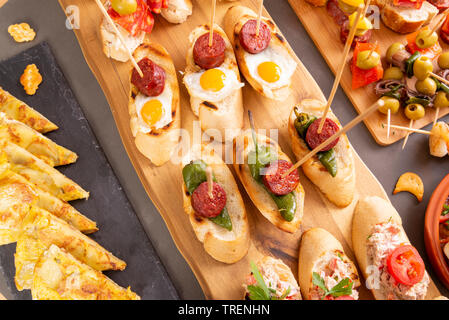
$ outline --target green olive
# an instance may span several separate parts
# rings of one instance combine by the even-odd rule
[[[422,80],[426,79],[429,75],[430,72],[433,72],[433,66],[432,62],[429,57],[424,56],[420,56],[415,62],[413,66],[413,72],[416,77],[418,80]]]
[[[393,114],[397,113],[400,107],[400,101],[392,97],[382,96],[384,97],[380,98],[384,103],[383,106],[379,107],[378,111],[384,114],[388,114],[388,110],[391,110],[392,115]]]
[[[358,53],[357,57],[357,61],[356,65],[361,69],[366,70],[371,69],[377,66],[380,61],[380,56],[376,51],[366,50]]]
[[[111,0],[111,5],[114,10],[121,16],[126,15],[132,14],[132,13],[136,12],[137,8],[137,1],[135,0]]]
[[[420,104],[410,104],[406,106],[405,110],[405,114],[408,119],[413,120],[418,120],[424,117],[425,115],[425,111],[424,107]]]
[[[426,49],[431,47],[437,43],[438,41],[438,36],[436,32],[430,32],[432,31],[428,29],[424,29],[420,31],[416,37],[415,42],[417,46],[421,49]]]
[[[386,80],[402,80],[404,76],[404,75],[400,68],[398,67],[388,67],[384,72],[383,79]]]
[[[405,50],[405,46],[401,43],[394,43],[387,49],[386,56],[386,60],[390,63],[392,63],[392,59],[393,55],[399,51]]]
[[[415,85],[415,89],[420,93],[426,95],[433,96],[435,93],[437,89],[437,85],[436,83],[432,78],[428,77],[423,80],[420,80],[416,81]]]
[[[443,91],[439,91],[436,95],[433,103],[435,108],[445,108],[449,107],[449,95]]]
[[[449,52],[445,52],[441,54],[438,59],[438,64],[440,68],[445,69],[449,69]]]

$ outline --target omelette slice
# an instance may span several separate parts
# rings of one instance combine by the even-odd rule
[[[16,242],[20,232],[23,219],[28,214],[33,204],[48,211],[54,215],[62,219],[84,233],[91,233],[97,231],[96,223],[83,215],[70,205],[56,197],[38,188],[21,176],[9,170],[5,170],[4,172],[0,172],[0,245]]]
[[[15,257],[16,274],[15,279],[17,290],[30,289],[32,282],[34,267],[40,256],[53,244],[64,249],[69,253],[82,262],[99,271],[108,270],[122,270],[126,268],[126,263],[116,257],[97,243],[61,219],[38,207],[32,206],[30,211],[25,218],[23,222],[22,232],[17,242]]]
[[[56,166],[65,165],[73,163],[77,160],[77,154],[57,144],[41,134],[37,131],[21,122],[11,119],[4,113],[0,111],[0,139],[9,141],[25,149],[51,166]]]
[[[0,162],[5,161],[9,164],[11,170],[21,175],[34,184],[43,190],[65,201],[70,201],[78,199],[88,198],[89,193],[81,188],[80,186],[65,176],[57,170],[47,164],[24,149],[8,141],[0,140],[0,152],[2,151],[4,155],[0,155]]]
[[[0,87],[0,112],[4,112],[9,117],[23,123],[39,132],[44,133],[52,131],[58,129],[58,127],[41,114],[29,106],[25,103],[19,100],[6,91]]]
[[[35,267],[31,290],[33,300],[140,300],[139,296],[131,291],[129,287],[126,289],[121,287],[100,272],[79,261],[64,250],[52,244],[48,250],[44,252],[37,262]]]

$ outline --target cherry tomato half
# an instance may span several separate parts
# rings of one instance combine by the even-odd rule
[[[419,282],[424,278],[425,266],[423,261],[416,249],[410,245],[404,245],[398,247],[388,256],[387,261],[388,272],[393,276],[396,281],[402,284],[411,286]]]

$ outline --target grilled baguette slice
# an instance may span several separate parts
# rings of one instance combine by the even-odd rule
[[[192,13],[192,4],[191,0],[169,0],[167,8],[161,8],[161,14],[168,22],[173,23],[179,24],[185,22]]]
[[[164,69],[166,77],[165,87],[170,88],[172,92],[171,111],[172,121],[167,125],[162,128],[158,129],[153,128],[151,132],[147,133],[142,132],[139,128],[139,118],[137,112],[135,101],[136,97],[139,92],[138,88],[131,83],[130,87],[129,104],[130,124],[132,133],[135,139],[135,143],[139,151],[157,166],[161,166],[170,159],[179,141],[180,134],[181,118],[179,90],[175,67],[169,54],[165,48],[157,43],[146,41],[135,50],[133,55],[137,62],[145,58],[149,59],[159,66]],[[134,68],[131,68],[130,75],[130,80],[132,73]]]
[[[420,9],[399,7],[396,7],[391,4],[386,4],[381,13],[381,17],[384,24],[391,29],[396,32],[401,33],[410,33],[414,32],[420,28],[424,25],[429,23],[432,19],[434,17],[438,14],[439,10],[434,6],[425,0],[423,4]]]
[[[201,159],[212,168],[214,176],[221,187],[225,190],[227,199],[226,207],[232,222],[232,231],[229,231],[206,218],[199,217],[196,215],[191,203],[191,196],[187,191],[184,181],[182,182],[183,200],[184,210],[188,215],[194,231],[199,241],[203,243],[205,251],[215,259],[228,264],[237,262],[246,255],[250,245],[249,226],[246,210],[236,182],[230,170],[220,157],[214,153],[212,149],[201,146],[201,157],[192,156],[189,160],[194,160]]]

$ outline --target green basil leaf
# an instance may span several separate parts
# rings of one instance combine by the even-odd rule
[[[214,223],[223,227],[229,231],[232,231],[232,222],[226,207],[225,207],[221,213],[217,216],[213,218],[208,218]]]
[[[182,171],[184,182],[186,186],[187,190],[190,194],[193,194],[194,190],[203,182],[207,181],[206,170],[207,166],[205,162],[201,160],[197,160],[190,163],[185,166]]]
[[[329,289],[328,296],[329,294],[335,297],[345,296],[347,295],[351,295],[352,293],[353,282],[348,278],[346,278],[342,280],[330,290]]]
[[[270,300],[270,296],[267,296],[264,291],[263,289],[258,286],[249,285],[247,287],[249,295],[249,299],[252,300]]]
[[[260,273],[255,263],[253,262],[250,263],[251,267],[251,271],[254,277],[258,284],[258,287],[260,287],[264,293],[265,296],[269,298],[264,300],[269,300],[271,296],[267,286],[266,285],[261,274]]]
[[[312,283],[317,286],[325,292],[325,295],[327,295],[328,290],[325,285],[324,279],[316,272],[313,272],[312,277]]]

